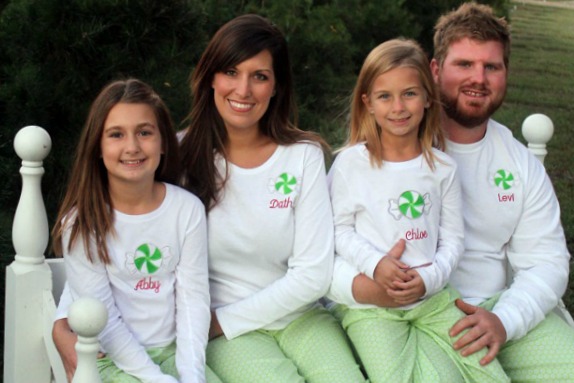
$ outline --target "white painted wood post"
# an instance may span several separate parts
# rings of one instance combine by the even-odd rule
[[[546,155],[547,155],[547,144],[553,136],[554,130],[554,126],[552,120],[544,114],[532,114],[525,119],[522,125],[522,134],[528,143],[528,147],[533,154],[543,163]]]
[[[547,144],[553,136],[554,130],[554,126],[552,120],[547,116],[543,114],[532,114],[525,119],[522,125],[522,133],[528,144],[529,149],[544,165],[544,161],[547,154]],[[557,306],[553,311],[567,323],[572,327],[574,327],[574,320],[562,300],[560,300]]]
[[[41,192],[41,178],[44,173],[43,160],[51,150],[51,138],[45,130],[37,126],[26,126],[18,132],[14,140],[14,149],[23,162],[20,171],[22,178],[22,191],[13,222],[12,239],[16,253],[15,260],[6,268],[4,373],[4,382],[22,383],[27,382],[41,383],[50,381],[50,367],[43,339],[43,294],[46,290],[51,291],[52,283],[50,267],[46,264],[44,254],[49,240],[49,227]]]
[[[106,309],[103,303],[96,299],[87,297],[82,297],[73,303],[70,307],[68,313],[68,321],[71,328],[78,336],[78,340],[75,346],[77,354],[77,366],[72,383],[102,383],[95,362],[99,348],[98,335],[104,328],[107,322],[108,314]]]

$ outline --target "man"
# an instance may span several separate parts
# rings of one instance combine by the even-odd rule
[[[465,230],[465,251],[457,269],[451,277],[451,283],[461,294],[465,301],[456,303],[468,316],[457,323],[451,330],[451,337],[466,329],[470,330],[454,344],[466,356],[487,346],[489,351],[480,363],[488,364],[496,355],[513,382],[528,378],[540,381],[557,381],[574,377],[574,331],[551,312],[565,291],[569,273],[569,256],[560,219],[559,206],[550,181],[541,163],[520,143],[513,138],[510,130],[489,118],[503,102],[506,91],[510,45],[510,32],[505,21],[495,17],[489,7],[466,2],[457,10],[441,17],[435,26],[434,45],[435,50],[431,68],[440,93],[443,110],[441,121],[448,138],[447,151],[456,161],[463,191]],[[507,264],[515,276],[506,290]]]
[[[434,40],[435,49],[431,69],[441,97],[442,109],[441,121],[448,138],[447,151],[457,162],[462,189],[465,230],[465,251],[455,272],[451,275],[450,284],[459,291],[463,299],[457,301],[457,306],[468,315],[452,326],[451,337],[461,336],[453,345],[464,357],[486,348],[480,363],[487,366],[496,357],[513,382],[528,381],[545,382],[570,381],[574,378],[574,330],[552,312],[566,289],[569,272],[569,256],[561,223],[558,202],[544,167],[522,144],[513,138],[510,130],[489,118],[502,104],[506,92],[510,45],[510,33],[507,23],[494,15],[490,7],[467,2],[456,10],[441,17],[436,24]],[[331,286],[330,296],[343,303],[351,299],[380,306],[396,306],[388,291],[375,287],[372,280],[339,261],[334,271],[348,275],[348,283]],[[387,255],[399,258],[404,248],[404,242],[400,241]],[[513,279],[509,284],[507,275],[508,266],[512,269]]]

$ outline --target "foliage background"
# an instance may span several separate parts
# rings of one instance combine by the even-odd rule
[[[46,173],[43,178],[44,197],[49,216],[53,217],[66,182],[71,156],[90,103],[105,83],[120,77],[137,77],[153,85],[170,107],[175,121],[184,121],[189,105],[188,77],[212,34],[224,23],[239,14],[258,13],[271,19],[284,31],[289,43],[295,77],[301,127],[321,132],[334,147],[343,140],[345,133],[343,128],[347,102],[356,75],[366,54],[376,45],[392,37],[401,36],[419,39],[427,52],[431,52],[432,25],[439,14],[460,4],[461,0],[441,0],[430,3],[423,0],[391,0],[375,1],[353,0],[234,1],[214,0],[75,0],[14,0],[0,3],[0,169],[5,186],[0,190],[0,225],[10,224],[19,196],[20,178],[17,172],[19,161],[12,148],[13,137],[20,128],[27,125],[41,125],[52,137],[52,151],[45,162]],[[0,257],[11,260],[11,243],[6,244],[8,230],[1,230]],[[484,1],[495,5],[502,15],[507,13],[504,0]]]
[[[66,182],[72,154],[90,103],[104,84],[119,77],[137,77],[153,85],[170,107],[175,121],[182,127],[190,104],[189,75],[211,36],[223,24],[239,14],[257,13],[269,18],[283,30],[288,40],[293,67],[301,128],[320,132],[334,148],[344,141],[348,99],[357,73],[366,54],[376,45],[390,38],[401,36],[417,39],[428,53],[432,53],[432,28],[438,16],[464,2],[460,0],[298,0],[234,0],[66,0],[0,0],[0,173],[3,183],[0,193],[0,266],[2,270],[13,260],[14,252],[11,241],[11,223],[20,192],[19,160],[13,149],[13,138],[20,127],[38,124],[48,131],[52,139],[52,151],[44,163],[46,172],[42,181],[44,196],[49,219],[53,219]],[[538,104],[537,100],[525,104],[513,93],[520,82],[513,82],[512,66],[508,101],[499,113],[501,122],[516,128]],[[508,0],[478,1],[492,5],[500,15],[512,20],[512,6]],[[569,248],[573,251],[574,213],[574,207],[568,213]],[[572,172],[550,162],[549,173],[557,178],[566,170],[572,182]],[[560,195],[572,190],[571,182],[556,189]],[[546,112],[553,117],[563,109],[561,105]],[[3,297],[5,273],[1,271],[0,292]],[[566,301],[572,311],[574,297]],[[521,76],[530,77],[534,73],[526,71]],[[520,44],[530,44],[526,36]],[[546,64],[538,62],[539,70]]]

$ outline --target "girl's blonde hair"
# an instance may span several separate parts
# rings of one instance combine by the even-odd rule
[[[440,107],[435,86],[431,72],[428,59],[421,47],[414,40],[400,39],[392,39],[381,44],[373,49],[366,58],[360,72],[352,95],[351,106],[351,112],[348,141],[345,146],[351,146],[361,142],[366,142],[370,155],[371,162],[380,167],[383,162],[383,148],[381,140],[381,129],[363,101],[362,96],[371,94],[373,85],[377,77],[395,68],[413,68],[418,72],[422,86],[425,92],[429,106],[426,110],[419,127],[418,135],[421,145],[423,155],[430,167],[434,169],[435,156],[433,155],[432,148],[444,149],[445,145],[444,135],[440,125]]]

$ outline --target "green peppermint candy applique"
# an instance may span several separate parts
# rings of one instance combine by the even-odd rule
[[[397,200],[389,200],[389,212],[397,221],[403,216],[410,219],[416,219],[423,215],[428,213],[432,204],[430,200],[430,196],[427,192],[425,195],[421,195],[419,192],[410,190],[402,193]]]
[[[297,184],[297,179],[292,175],[288,173],[283,173],[277,177],[277,178],[274,182],[274,189],[280,193],[284,195],[288,195],[294,191]]]
[[[156,272],[161,266],[162,260],[162,255],[160,250],[156,247],[148,243],[144,243],[138,247],[134,256],[134,264],[139,271],[145,274],[152,274]]]
[[[140,272],[145,273],[152,274],[156,272],[160,267],[162,263],[162,253],[158,248],[153,245],[149,244],[142,244],[137,248],[136,253],[134,259],[134,263],[136,267]]]
[[[125,264],[128,272],[132,274],[138,273],[147,275],[155,273],[162,267],[168,266],[172,257],[169,245],[161,249],[158,247],[150,243],[144,243],[137,247],[136,251],[132,253],[127,252]]]
[[[504,190],[508,190],[508,189],[512,188],[513,185],[515,181],[514,175],[509,171],[503,169],[499,169],[494,175],[494,181],[495,185]]]

